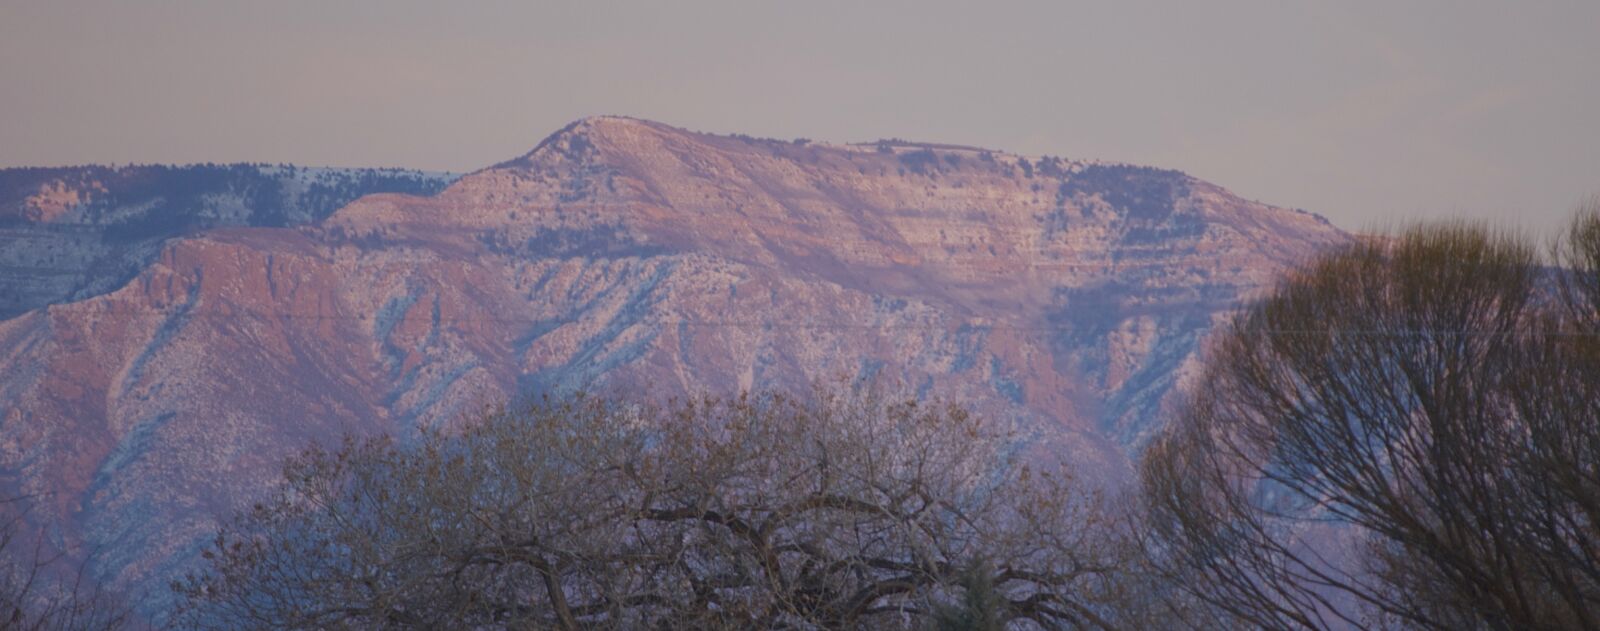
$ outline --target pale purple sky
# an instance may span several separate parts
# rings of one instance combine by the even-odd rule
[[[1123,161],[1180,169],[1266,202],[1312,210],[1354,230],[1423,217],[1470,216],[1548,233],[1582,200],[1600,191],[1600,2],[1381,1],[855,2],[550,2],[351,0],[232,2],[0,0],[0,166],[143,162],[252,161],[469,171],[522,153],[567,121],[591,114],[627,114],[703,131],[844,141],[891,137],[979,145],[1023,153]]]

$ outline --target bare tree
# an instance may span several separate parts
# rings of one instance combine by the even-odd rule
[[[1600,221],[1592,210],[1581,216],[1556,253],[1569,267],[1551,273],[1522,239],[1464,224],[1425,227],[1352,246],[1291,275],[1269,296],[1240,315],[1212,349],[1206,374],[1169,432],[1149,450],[1142,465],[1152,559],[1214,615],[1236,624],[1270,628],[1392,627],[1401,628],[1571,629],[1600,627],[1600,502],[1600,353],[1595,336]]]
[[[107,631],[132,627],[131,610],[115,595],[102,589],[85,575],[83,564],[72,567],[66,554],[53,550],[37,537],[28,535],[25,519],[30,511],[33,498],[24,495],[0,500],[0,628],[21,631]]]
[[[874,396],[823,394],[811,400],[774,395],[698,400],[657,409],[592,398],[552,400],[489,414],[454,430],[429,433],[415,445],[384,439],[350,441],[339,451],[310,450],[287,466],[285,489],[225,530],[208,553],[211,569],[176,586],[188,600],[181,619],[192,626],[239,628],[735,628],[917,628],[931,625],[936,612],[968,600],[963,591],[982,584],[987,615],[1013,626],[1045,628],[1112,628],[1122,599],[1120,548],[1101,541],[1106,528],[1094,496],[1076,492],[1070,479],[1017,462],[1012,439],[956,406],[884,401]]]

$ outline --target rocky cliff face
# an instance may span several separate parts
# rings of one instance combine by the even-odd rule
[[[223,227],[172,240],[115,291],[33,309],[0,323],[0,470],[8,490],[49,494],[37,519],[61,523],[51,534],[61,547],[101,550],[90,564],[95,577],[123,587],[156,584],[187,566],[218,519],[272,483],[283,455],[348,432],[411,432],[517,394],[570,389],[647,389],[658,396],[749,388],[802,388],[817,380],[882,378],[917,393],[955,398],[1016,426],[1036,456],[1112,478],[1160,421],[1158,412],[1193,366],[1201,338],[1237,301],[1262,288],[1284,267],[1348,237],[1318,217],[1243,200],[1213,185],[1170,171],[898,142],[843,146],[704,135],[641,120],[594,117],[568,126],[522,157],[464,177],[434,196],[372,194],[300,227]],[[70,194],[55,192],[36,214],[61,216],[75,207]],[[159,589],[145,602],[159,608]]]

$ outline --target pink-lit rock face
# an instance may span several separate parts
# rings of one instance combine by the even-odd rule
[[[172,241],[125,286],[85,300],[49,305],[0,323],[0,457],[9,491],[47,494],[37,518],[64,523],[54,532],[67,546],[99,549],[93,574],[121,587],[162,586],[185,566],[222,516],[258,496],[277,477],[282,457],[312,442],[377,431],[406,434],[520,394],[579,388],[666,396],[756,388],[801,389],[818,380],[881,378],[911,394],[953,398],[1014,426],[1036,457],[1068,463],[1092,478],[1123,476],[1127,454],[1161,424],[1160,410],[1194,367],[1201,337],[1240,300],[1265,286],[1285,267],[1348,237],[1316,216],[1257,204],[1177,172],[904,143],[843,146],[704,135],[633,119],[594,117],[564,128],[526,156],[464,177],[434,197],[372,194],[318,222],[292,228],[223,228]]]

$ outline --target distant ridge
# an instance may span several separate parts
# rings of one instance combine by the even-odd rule
[[[355,198],[384,191],[432,196],[457,177],[452,174],[388,168],[331,168],[259,163],[208,164],[90,165],[63,167],[27,167],[0,169],[0,320],[53,303],[90,297],[117,287],[149,262],[164,241],[207,229],[228,226],[292,226],[318,221]]]

